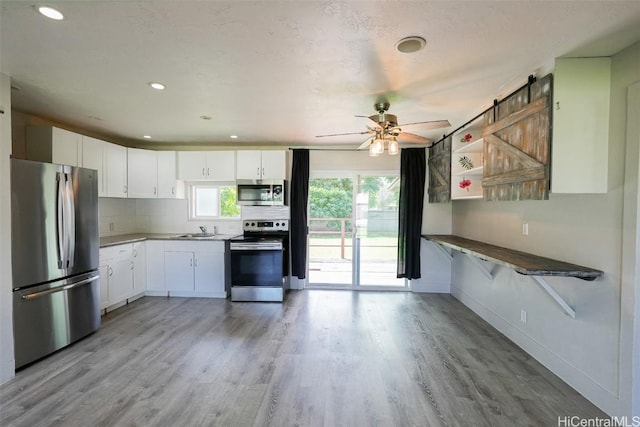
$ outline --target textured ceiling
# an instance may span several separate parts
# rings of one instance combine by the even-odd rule
[[[640,1],[265,1],[49,1],[66,16],[63,21],[51,21],[38,14],[30,1],[2,1],[0,21],[0,68],[20,90],[12,90],[13,108],[121,140],[141,141],[144,134],[152,135],[155,143],[271,145],[359,144],[363,135],[318,139],[314,135],[365,130],[368,120],[353,116],[374,114],[373,104],[380,96],[388,99],[400,123],[448,119],[453,127],[429,131],[416,127],[404,129],[434,139],[454,129],[512,90],[525,83],[528,75],[551,71],[555,56],[608,56],[640,39]],[[399,39],[415,34],[427,39],[427,47],[416,54],[401,54],[393,48]],[[168,87],[162,92],[151,90],[146,83],[159,80]],[[228,139],[231,134],[240,135],[237,140]]]

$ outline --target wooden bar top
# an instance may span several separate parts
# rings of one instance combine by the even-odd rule
[[[557,276],[574,277],[590,281],[603,276],[602,271],[578,265],[543,257],[503,247],[477,241],[453,235],[421,235],[426,239],[461,252],[469,254],[481,259],[512,268],[517,272],[524,275],[545,276]]]

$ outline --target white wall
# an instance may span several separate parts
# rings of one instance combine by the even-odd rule
[[[0,115],[0,286],[0,383],[4,382],[13,377],[15,367],[13,337],[11,250],[11,231],[10,176],[11,132],[11,118],[10,77],[0,73],[0,108],[4,113]]]
[[[621,413],[632,414],[640,416],[640,225],[640,188],[638,184],[638,180],[640,165],[640,120],[640,82],[629,87],[627,99],[628,109],[627,117],[637,120],[627,120],[627,138],[624,194],[623,225],[623,244],[621,303],[620,364],[620,383]],[[636,60],[640,61],[640,55]]]
[[[603,270],[605,274],[602,280],[588,282],[572,278],[549,278],[548,282],[576,311],[576,320],[566,316],[544,292],[528,277],[519,275],[507,268],[495,267],[495,279],[490,281],[460,253],[455,254],[452,266],[452,294],[519,345],[607,413],[630,415],[621,408],[619,381],[624,372],[620,368],[621,299],[621,268],[623,229],[623,191],[626,135],[626,87],[640,79],[640,42],[614,56],[612,64],[609,158],[609,193],[599,195],[550,195],[549,201],[505,202],[457,201],[453,203],[453,234]],[[522,221],[529,222],[529,236],[521,236]],[[521,309],[527,310],[527,323],[520,322]]]

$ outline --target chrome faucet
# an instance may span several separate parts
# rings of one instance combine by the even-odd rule
[[[200,229],[203,234],[206,234],[207,232],[207,228],[204,226],[199,226]]]

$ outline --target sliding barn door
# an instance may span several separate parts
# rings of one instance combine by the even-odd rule
[[[520,90],[484,114],[484,176],[482,181],[484,197],[487,201],[534,200],[548,199],[549,188],[551,129],[552,75],[550,74]]]
[[[429,203],[445,203],[450,201],[451,193],[451,147],[452,137],[448,136],[443,141],[428,149],[428,191]]]

